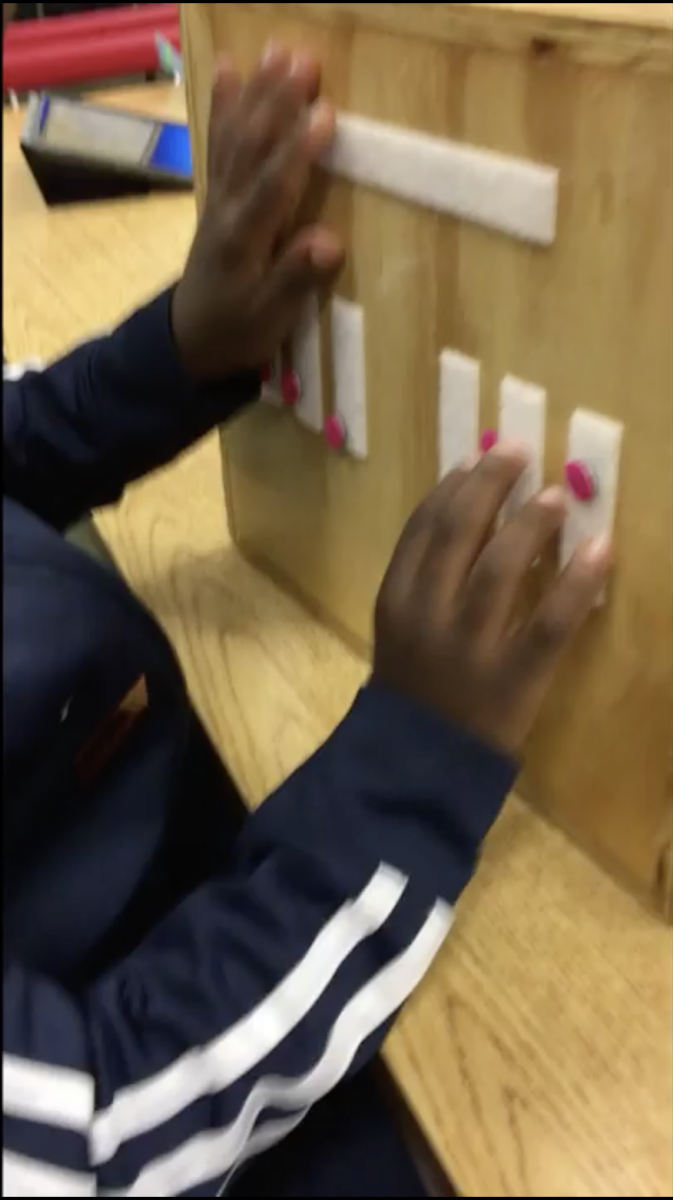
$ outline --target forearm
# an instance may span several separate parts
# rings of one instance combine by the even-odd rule
[[[218,424],[225,421],[257,397],[257,378],[252,372],[209,387],[196,387],[183,371],[173,340],[170,317],[171,292],[167,292],[133,315],[111,335],[82,345],[41,373],[28,373],[19,380],[3,384],[3,434],[4,488],[6,493],[58,528],[64,528],[92,508],[116,501],[128,483],[167,463]]]
[[[221,1186],[233,1169],[286,1135],[316,1102],[375,1053],[393,1017],[426,972],[451,927],[454,901],[471,875],[482,838],[498,812],[515,772],[511,763],[404,700],[368,688],[330,742],[252,817],[227,880],[213,880],[178,908],[134,955],[83,997],[72,997],[14,966],[5,982],[5,1109],[8,1164],[19,1183],[44,1170],[42,1192],[53,1195],[54,1171],[68,1168],[69,1195],[100,1187],[142,1195],[179,1195],[201,1185]]]

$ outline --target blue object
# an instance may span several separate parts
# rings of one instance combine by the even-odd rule
[[[165,122],[160,125],[158,136],[147,164],[153,168],[173,174],[179,174],[191,179],[193,172],[192,150],[189,129],[186,124]]]
[[[21,139],[22,151],[48,203],[62,203],[69,200],[102,199],[119,195],[133,195],[153,189],[190,189],[193,181],[193,162],[189,128],[185,122],[160,121],[143,114],[104,107],[69,98],[44,93],[31,95]]]

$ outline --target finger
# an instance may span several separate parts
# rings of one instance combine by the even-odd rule
[[[221,145],[227,119],[239,98],[242,86],[241,78],[232,61],[224,55],[217,62],[212,86],[207,145],[207,177],[210,185],[218,174]]]
[[[307,189],[311,164],[309,133],[311,128],[308,114],[302,113],[295,122],[294,127],[282,128],[280,123],[274,128],[271,122],[267,127],[269,139],[265,146],[258,142],[252,152],[237,150],[236,164],[226,188],[227,200],[238,194],[240,206],[237,216],[242,237],[254,240],[256,254],[265,259],[294,223],[301,200]],[[253,132],[249,135],[254,139],[258,136]]]
[[[503,442],[498,444],[478,462],[448,505],[433,507],[432,539],[424,563],[424,586],[436,594],[437,601],[444,607],[459,597],[462,588],[489,534],[499,511],[526,467],[527,455],[525,449],[513,442]],[[441,596],[437,591],[437,580],[441,580]]]
[[[313,56],[301,55],[290,56],[283,48],[272,47],[246,89],[236,116],[237,140],[235,151],[235,163],[229,183],[231,189],[246,185],[260,168],[265,159],[274,152],[285,136],[293,135],[305,120],[311,104],[315,100],[320,80],[319,66]]]
[[[496,644],[506,633],[510,625],[523,580],[551,539],[557,535],[562,525],[566,510],[565,494],[562,488],[554,487],[542,492],[528,503],[489,540],[479,556],[461,596],[457,616],[458,625],[464,637],[476,637],[486,646]]]
[[[227,179],[228,194],[237,193],[249,186],[264,160],[298,120],[303,108],[301,95],[290,75],[291,58],[279,55],[263,63],[241,92],[239,102],[231,116],[228,133],[231,144],[230,166]]]
[[[415,510],[407,522],[394,551],[385,579],[384,587],[387,601],[396,604],[406,599],[415,585],[420,567],[431,540],[433,524],[433,515],[435,508],[448,505],[464,482],[471,467],[467,464],[451,470]]]
[[[296,224],[297,216],[310,182],[312,165],[333,138],[335,126],[334,108],[326,102],[318,101],[310,112],[303,113],[294,128],[278,145],[274,153],[254,171],[255,182],[242,202],[240,217],[242,231],[257,238],[260,252],[267,253]]]
[[[313,53],[305,51],[294,53],[291,68],[291,73],[301,89],[305,103],[309,104],[314,102],[318,97],[321,84],[321,74],[320,63]]]
[[[443,478],[431,491],[413,515],[412,520],[417,519],[428,525],[440,520],[447,510],[449,503],[457,493],[459,487],[464,484],[470,473],[476,466],[476,459],[466,459],[466,461],[446,474]]]
[[[612,566],[612,552],[609,538],[599,538],[585,543],[580,547],[566,569],[544,598],[533,617],[513,640],[507,655],[508,667],[515,686],[525,683],[541,696],[550,682],[559,659],[594,607],[608,579]]]
[[[405,542],[419,539],[423,534],[423,541],[425,545],[429,544],[436,521],[440,513],[445,512],[468,476],[473,464],[466,462],[448,473],[415,510],[408,521],[398,545],[404,546]]]
[[[305,135],[305,144],[308,156],[311,162],[318,160],[329,147],[334,139],[336,128],[336,112],[333,105],[325,99],[318,99],[309,110],[309,117]]]
[[[289,332],[309,295],[330,286],[339,274],[344,262],[345,255],[342,243],[336,234],[323,226],[303,230],[293,239],[271,269],[266,280],[260,307],[272,323],[277,325],[279,313]]]
[[[288,48],[281,44],[270,42],[257,65],[247,80],[241,94],[239,112],[241,116],[247,118],[252,113],[271,87],[279,80],[289,76],[292,64],[292,55]]]
[[[262,55],[257,71],[263,68],[275,67],[279,64],[283,64],[291,76],[297,83],[302,93],[304,103],[309,104],[316,100],[320,90],[321,80],[320,62],[312,52],[298,51],[293,52],[282,44],[271,41]],[[250,98],[254,98],[253,92]]]

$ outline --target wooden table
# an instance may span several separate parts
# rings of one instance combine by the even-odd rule
[[[427,981],[404,1013],[386,1047],[388,1062],[460,1191],[473,1196],[670,1196],[673,1192],[672,1129],[672,944],[670,931],[635,904],[556,832],[513,798],[488,842],[482,867],[463,902],[455,931]],[[97,522],[132,586],[155,613],[177,648],[197,708],[251,804],[256,804],[330,733],[365,674],[363,664],[287,597],[240,559],[227,534],[217,441],[213,435],[179,462],[129,490],[119,508],[101,513]],[[47,212],[18,151],[19,115],[4,113],[4,338],[7,357],[59,355],[71,343],[114,321],[167,282],[180,268],[194,228],[194,205],[190,197],[162,197]],[[183,111],[182,95],[169,87],[117,94],[113,100],[165,115]]]

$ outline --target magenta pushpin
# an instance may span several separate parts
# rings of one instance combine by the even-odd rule
[[[594,475],[587,464],[579,460],[574,460],[567,463],[565,467],[565,480],[569,489],[578,501],[586,503],[594,499],[598,491],[598,486]]]
[[[301,395],[301,384],[298,374],[294,371],[290,369],[283,371],[281,378],[280,390],[284,404],[291,407],[297,404]]]
[[[498,440],[498,435],[496,430],[492,429],[488,429],[483,432],[480,441],[480,448],[483,453],[488,453],[496,444]]]
[[[323,429],[325,440],[330,448],[336,450],[342,450],[346,443],[346,431],[345,426],[340,417],[334,415],[326,418]]]

